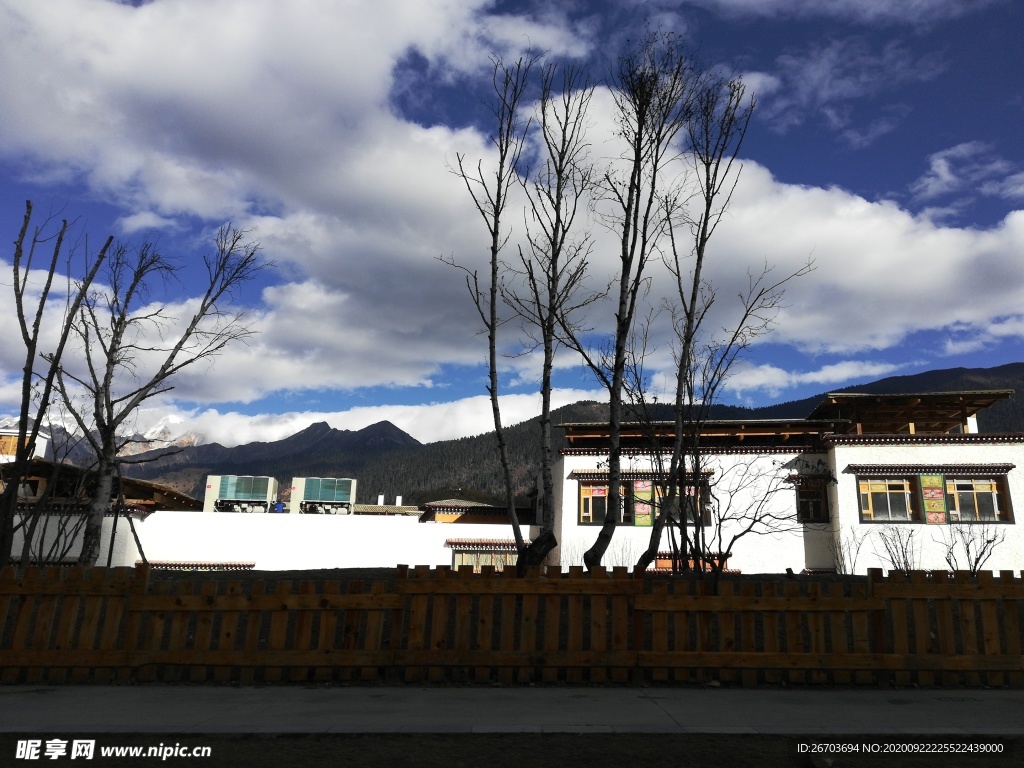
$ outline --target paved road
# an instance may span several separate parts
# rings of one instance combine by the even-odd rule
[[[517,688],[227,686],[142,685],[136,686],[0,686],[0,731],[41,733],[74,732],[201,733],[389,733],[610,732],[821,734],[1024,734],[1024,690],[914,690],[523,687]]]

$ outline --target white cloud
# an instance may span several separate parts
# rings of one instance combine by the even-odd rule
[[[757,365],[738,365],[725,384],[727,389],[738,394],[755,390],[764,390],[774,397],[787,389],[802,385],[815,384],[825,386],[838,383],[847,383],[853,380],[871,379],[888,375],[900,369],[901,365],[877,362],[848,360],[826,365],[816,371],[797,372],[787,371],[771,364]]]
[[[1010,175],[1013,165],[995,154],[990,146],[980,141],[972,141],[963,143],[929,155],[929,170],[910,185],[911,192],[920,200],[930,200],[943,195],[962,192],[970,194],[980,190],[1003,196],[1007,190],[1012,197],[1015,176]],[[1024,178],[1024,174],[1017,174],[1016,177]]]
[[[992,4],[995,0],[901,0],[897,2],[888,0],[683,0],[689,4],[707,7],[732,15],[761,17],[784,16],[809,17],[830,17],[866,23],[898,23],[916,26],[924,26],[976,12]]]
[[[744,80],[769,87],[763,93],[758,115],[777,131],[785,131],[818,115],[829,128],[839,132],[851,146],[863,147],[881,135],[893,130],[907,113],[907,106],[900,104],[889,105],[882,116],[874,119],[867,128],[859,129],[854,126],[853,105],[859,100],[892,91],[904,85],[934,79],[944,67],[935,56],[916,57],[898,41],[891,41],[878,49],[861,37],[850,37],[816,45],[805,53],[786,53],[776,59],[774,73],[752,72],[744,74]]]
[[[177,225],[174,219],[161,216],[149,211],[143,211],[121,218],[118,222],[120,228],[123,233],[130,234],[139,231],[174,228]]]

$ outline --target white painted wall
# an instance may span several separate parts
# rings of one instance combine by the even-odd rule
[[[788,566],[798,572],[807,566],[806,544],[810,541],[816,549],[826,549],[828,532],[807,526],[777,533],[747,534],[733,547],[729,567],[746,573],[783,572]],[[582,564],[582,555],[594,542],[600,529],[599,525],[579,525],[578,520],[578,480],[570,478],[574,470],[594,469],[605,457],[589,456],[563,456],[555,467],[556,484],[555,491],[555,529],[561,543],[554,553],[555,561],[565,567]],[[739,508],[751,505],[770,477],[778,488],[778,479],[787,477],[796,471],[789,466],[798,454],[789,453],[755,457],[749,456],[707,455],[708,468],[716,471],[716,492],[723,501],[728,497],[727,490],[733,490],[733,504]],[[604,561],[605,567],[632,566],[649,544],[652,528],[643,526],[619,525]],[[779,514],[796,513],[795,488],[787,483],[770,495],[769,505]],[[739,479],[732,471],[742,462],[753,462],[752,474],[761,476],[762,480],[742,489],[738,488]],[[714,552],[726,548],[739,526],[726,524],[722,529],[722,540],[709,545]],[[635,456],[624,469],[638,471],[652,468],[649,457]],[[668,533],[663,533],[659,551],[669,551]],[[823,560],[813,555],[812,560]]]
[[[84,524],[75,536],[61,533],[55,516],[49,519],[42,517],[37,525],[32,539],[34,543],[29,560],[38,560],[41,552],[48,560],[57,557],[50,552],[67,552],[63,556],[64,562],[76,560],[80,555],[84,533]],[[113,531],[115,540],[111,561],[111,566],[134,565],[137,548],[134,544],[129,524],[125,518],[118,519],[116,532],[114,529],[114,517],[105,517],[101,532],[99,566],[106,566],[110,549],[111,535]],[[12,553],[15,558],[20,558],[24,540],[25,529],[20,528],[14,532]],[[52,549],[56,543],[58,550]],[[16,518],[18,524],[21,519]]]
[[[1017,464],[1006,478],[1015,522],[996,527],[1007,536],[984,566],[985,570],[1024,570],[1024,445],[1014,442],[1001,443],[974,442],[959,445],[911,444],[836,446],[826,455],[803,456],[812,463],[823,458],[838,483],[829,487],[832,526],[806,525],[785,533],[759,535],[749,534],[734,545],[728,567],[747,573],[779,573],[790,567],[797,572],[803,569],[834,569],[833,542],[856,537],[864,540],[855,564],[855,573],[864,574],[870,568],[892,569],[879,536],[882,524],[860,523],[859,498],[856,476],[844,471],[850,464],[904,465]],[[595,541],[600,527],[578,525],[578,481],[569,477],[575,469],[594,469],[607,462],[604,456],[563,456],[556,468],[556,476],[563,479],[555,487],[556,530],[561,543],[554,555],[563,566],[582,564],[582,555]],[[896,524],[915,533],[919,569],[948,569],[942,540],[949,535],[948,527],[921,523]],[[605,561],[606,566],[631,565],[648,544],[651,528],[619,526]],[[784,477],[792,473],[784,467],[798,454],[773,454],[757,459],[765,474],[779,469]],[[796,516],[796,495],[793,487],[785,487],[772,497],[773,508]],[[706,456],[718,477],[727,480],[730,463],[745,457]],[[648,469],[641,457],[633,457],[631,469]],[[669,548],[666,533],[659,548],[663,552]],[[713,552],[725,548],[725,542],[711,545]],[[724,529],[726,543],[731,532],[727,525]],[[746,494],[751,501],[754,495],[752,488]]]
[[[915,549],[919,550],[918,565],[921,569],[947,569],[942,540],[949,526],[918,523],[885,524],[860,522],[857,477],[846,470],[850,465],[867,464],[897,465],[904,464],[948,465],[961,464],[1017,464],[1006,477],[1015,523],[992,526],[993,530],[1006,531],[1005,541],[996,548],[990,560],[984,564],[984,570],[1021,570],[1024,565],[1024,448],[1020,443],[935,445],[912,444],[835,446],[832,453],[832,470],[837,480],[833,510],[838,510],[836,525],[838,535],[848,539],[855,536],[864,538],[856,564],[856,573],[866,573],[868,568],[891,569],[884,555],[885,549],[877,535],[884,526],[914,531]]]
[[[256,570],[278,570],[371,567],[394,567],[398,565],[452,565],[452,550],[443,546],[446,539],[511,539],[511,530],[505,525],[421,523],[414,516],[243,514],[163,511],[155,513],[136,525],[147,559],[151,561],[254,562]],[[120,565],[134,565],[138,554],[133,542],[128,541]],[[531,529],[523,535],[536,536],[536,529]],[[123,533],[130,538],[126,525]]]

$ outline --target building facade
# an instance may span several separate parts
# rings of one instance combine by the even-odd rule
[[[1024,434],[978,434],[976,412],[1012,394],[1008,390],[890,395],[831,394],[804,420],[708,421],[687,442],[699,445],[697,472],[689,461],[669,494],[668,469],[674,426],[670,423],[623,425],[620,519],[604,564],[632,566],[650,543],[653,519],[668,495],[677,497],[669,513],[678,521],[684,514],[690,534],[699,524],[708,552],[741,572],[828,571],[863,573],[868,569],[1024,569],[1024,543],[1013,511],[1024,506]],[[560,544],[553,557],[562,567],[581,564],[583,553],[592,545],[608,511],[608,424],[563,424],[568,444],[555,466],[555,532]],[[673,547],[666,530],[657,548],[664,553]]]

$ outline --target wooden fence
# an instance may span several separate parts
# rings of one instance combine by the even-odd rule
[[[0,682],[11,683],[190,681],[291,682],[364,680],[407,681],[672,683],[719,681],[726,684],[793,683],[1024,686],[1021,634],[1024,581],[1013,574],[871,573],[867,579],[837,581],[725,579],[714,596],[707,581],[632,576],[625,569],[561,572],[556,568],[518,580],[512,570],[503,573],[399,568],[393,579],[377,581],[248,581],[233,579],[157,580],[148,569],[0,569]]]

